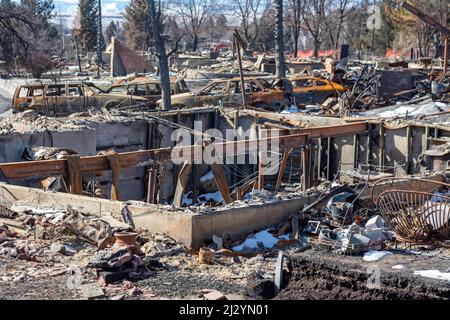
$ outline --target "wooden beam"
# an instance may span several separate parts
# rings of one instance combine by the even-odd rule
[[[264,165],[265,159],[263,155],[265,153],[261,152],[258,155],[258,173],[257,188],[258,190],[262,190],[264,189],[264,185],[265,167]]]
[[[114,150],[108,150],[110,151],[106,152],[107,159],[111,168],[112,174],[111,196],[111,200],[120,200],[119,188],[119,184],[121,168],[120,158],[118,153]]]
[[[203,145],[191,145],[189,146],[174,147],[119,153],[117,154],[121,168],[140,166],[148,166],[149,163],[170,161],[172,153],[175,152],[180,155],[179,161],[184,161],[193,160],[196,153],[202,154],[203,150]],[[12,179],[16,179],[32,177],[39,177],[43,178],[51,176],[64,175],[68,175],[67,160],[61,159],[59,160],[50,160],[4,163],[0,164],[0,169],[7,178]],[[240,153],[244,150],[248,153],[258,151],[258,143],[264,143],[271,147],[271,138],[261,138],[263,139],[243,140],[220,143],[215,143],[216,154],[220,156],[224,157],[226,152],[231,151],[225,155],[233,155]],[[80,173],[93,173],[107,170],[111,170],[111,165],[106,155],[100,155],[96,156],[80,157]],[[306,144],[308,134],[295,134],[293,135],[279,136],[278,141],[281,149],[284,147],[298,147]],[[231,149],[230,145],[234,145]]]
[[[279,170],[277,178],[276,187],[276,192],[278,192],[281,186],[282,180],[286,167],[289,156],[293,149],[291,148],[287,149],[285,149],[283,155]]]
[[[222,164],[218,164],[214,163],[215,164],[210,164],[210,167],[213,173],[215,181],[220,192],[226,204],[232,203],[233,201],[232,197],[231,196],[230,190],[226,177],[225,173],[223,169]]]
[[[80,167],[80,156],[78,155],[67,156],[67,164],[69,183],[69,189],[70,193],[75,194],[82,194],[82,181]]]
[[[263,124],[267,127],[274,129],[279,129],[281,135],[287,135],[292,134],[292,131],[296,131],[300,134],[307,134],[311,138],[323,138],[340,136],[345,135],[351,135],[368,131],[368,122],[358,122],[346,124],[329,126],[325,127],[301,128],[287,128],[284,126],[267,122]]]
[[[310,186],[309,185],[309,149],[308,147],[304,147],[301,149],[302,167],[303,172],[302,179],[302,183],[303,189],[304,191],[308,190]]]
[[[173,203],[174,206],[181,207],[183,204],[183,196],[189,180],[189,175],[191,171],[192,167],[192,163],[188,162],[185,162],[179,172],[176,185]]]

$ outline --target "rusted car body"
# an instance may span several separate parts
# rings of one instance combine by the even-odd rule
[[[147,99],[147,100],[151,106],[156,106],[156,102],[161,99],[162,91],[160,81],[155,79],[138,78],[130,82],[121,82],[113,84],[111,87],[105,90],[106,93],[117,94],[123,94],[131,96],[138,96]],[[189,90],[184,80],[182,79],[170,78],[171,95],[189,92]]]
[[[293,86],[293,93],[297,104],[321,104],[330,97],[335,97],[345,92],[347,90],[341,85],[322,78],[309,76],[294,76],[289,79]]]
[[[12,103],[13,113],[21,112],[27,110],[32,109],[43,115],[52,116],[61,116],[84,111],[89,108],[93,108],[100,109],[104,107],[107,109],[123,106],[141,104],[145,104],[148,100],[138,97],[132,97],[122,94],[109,94],[104,92],[93,84],[88,82],[81,83],[40,84],[36,85],[24,85],[16,88]]]
[[[196,92],[178,94],[171,97],[172,108],[176,109],[196,107],[208,105],[212,105],[235,106],[243,104],[243,99],[241,87],[241,82],[240,78],[234,78],[230,79],[224,79],[216,80],[212,82]],[[267,79],[252,77],[244,78],[244,88],[246,96],[246,101],[247,105],[270,111],[279,111],[288,103],[289,99],[287,92],[282,86],[273,86]],[[158,107],[162,108],[162,101],[158,100]]]

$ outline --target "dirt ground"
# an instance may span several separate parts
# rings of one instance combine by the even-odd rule
[[[260,256],[249,259],[243,258],[238,262],[226,257],[216,257],[213,265],[198,264],[197,256],[188,254],[179,254],[159,259],[167,270],[154,271],[150,276],[135,279],[115,282],[105,286],[95,285],[103,291],[104,295],[98,299],[109,299],[114,298],[126,299],[202,299],[203,293],[209,290],[216,290],[233,299],[253,299],[248,295],[247,284],[247,276],[254,271],[271,276],[268,271],[275,265],[275,259]],[[89,283],[95,284],[99,283],[97,274],[95,270],[83,267],[83,263],[77,263],[81,271],[81,286],[75,287],[74,261],[67,257],[57,256],[59,262],[50,261],[26,261],[0,255],[0,300],[5,299],[90,299],[83,291],[82,286]]]
[[[414,275],[414,271],[427,270],[437,270],[444,272],[450,272],[450,261],[448,257],[440,256],[439,253],[427,256],[426,253],[414,254],[407,252],[396,252],[392,255],[386,256],[379,261],[369,262],[363,261],[362,256],[344,256],[333,253],[309,250],[309,251],[291,256],[292,270],[292,276],[287,286],[275,299],[301,300],[305,299],[312,300],[322,299],[343,300],[398,300],[450,299],[450,281],[433,279]],[[402,269],[394,269],[393,267],[402,265]],[[377,286],[377,277],[380,281]]]

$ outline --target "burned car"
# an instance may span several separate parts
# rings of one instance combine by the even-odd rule
[[[293,86],[293,93],[295,97],[297,104],[321,104],[327,99],[331,97],[335,97],[345,92],[346,88],[341,85],[322,78],[309,76],[294,76],[289,79]]]
[[[196,92],[177,94],[171,97],[172,108],[175,109],[198,107],[208,105],[214,105],[233,106],[242,105],[243,101],[240,78],[234,78],[230,79],[224,79],[216,80],[212,82]],[[244,91],[246,95],[246,99],[247,105],[262,109],[269,111],[279,111],[290,101],[289,92],[286,87],[292,86],[286,80],[277,81],[273,84],[268,79],[252,77],[244,78]],[[162,100],[158,100],[158,107],[162,108]]]
[[[142,104],[146,104],[147,100],[137,96],[130,96],[123,94],[112,94],[106,93],[92,83],[88,82],[83,82],[79,83],[40,84],[30,85],[24,85],[16,88],[12,102],[13,113],[21,112],[30,109],[34,110],[43,115],[52,116],[62,116],[77,112],[81,112],[91,108],[101,109],[102,108],[110,109],[123,106]]]
[[[144,79],[140,78],[130,82],[122,82],[113,84],[111,87],[105,90],[106,93],[115,94],[123,94],[131,96],[138,96],[147,99],[151,106],[156,106],[156,102],[161,98],[162,93],[161,84],[159,80],[153,79]],[[189,92],[189,90],[184,80],[182,79],[170,78],[171,95]]]

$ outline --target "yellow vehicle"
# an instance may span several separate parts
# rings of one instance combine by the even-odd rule
[[[335,97],[345,92],[346,88],[341,85],[322,78],[310,76],[293,76],[289,78],[293,86],[293,93],[297,104],[321,104],[330,97]]]
[[[211,105],[239,106],[243,103],[241,86],[241,82],[240,78],[233,78],[231,79],[220,79],[212,82],[196,92],[177,94],[171,97],[172,108],[176,109],[197,107]],[[286,104],[289,100],[287,92],[284,87],[274,86],[264,78],[250,77],[244,79],[244,91],[246,95],[246,101],[248,105],[269,111],[280,111]],[[160,99],[157,103],[159,108],[162,108],[162,102]],[[286,84],[290,86],[290,82]]]

